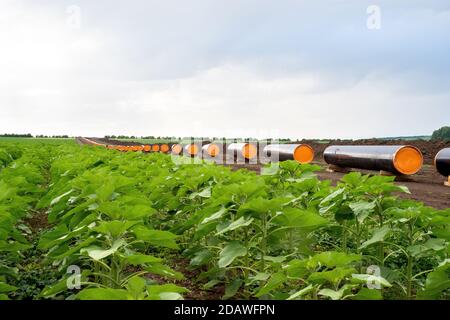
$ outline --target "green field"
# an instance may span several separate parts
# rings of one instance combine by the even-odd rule
[[[73,138],[25,138],[5,137],[0,137],[0,143],[47,143],[51,144],[58,143],[64,143],[66,142],[71,143],[75,142]]]
[[[0,139],[0,299],[135,299],[139,300],[180,299],[281,299],[296,300],[449,299],[449,272],[450,210],[439,211],[410,200],[401,200],[396,194],[409,191],[393,184],[393,177],[375,176],[371,177],[353,173],[346,175],[337,186],[317,178],[314,173],[320,167],[284,161],[278,171],[263,175],[241,169],[237,171],[213,164],[175,164],[167,154],[122,153],[100,147],[79,146],[72,140]]]

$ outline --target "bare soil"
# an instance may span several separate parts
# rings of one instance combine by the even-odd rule
[[[133,146],[138,145],[142,145],[142,143],[135,142],[131,141],[125,141],[113,140],[102,138],[88,138],[91,140],[96,142],[97,143],[111,145]]]
[[[48,216],[45,210],[32,210],[32,215],[29,217],[24,219],[25,224],[29,226],[33,233],[35,234],[48,227]]]
[[[181,280],[175,280],[162,276],[149,273],[145,274],[145,277],[154,281],[158,284],[162,284],[173,283],[189,290],[189,293],[184,294],[184,298],[188,300],[220,300],[225,292],[225,285],[218,285],[208,290],[203,289],[197,281],[198,277],[203,270],[198,269],[192,270],[188,269],[189,261],[183,258],[175,257],[169,257],[167,260],[171,268],[183,274],[185,278]],[[142,271],[139,267],[128,267],[127,272],[135,272]]]

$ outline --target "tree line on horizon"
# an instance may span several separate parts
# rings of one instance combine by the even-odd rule
[[[70,138],[70,136],[66,135],[39,135],[33,136],[33,135],[29,133],[25,134],[5,133],[6,134],[0,134],[0,137],[7,138]]]
[[[431,139],[432,140],[440,140],[449,141],[450,139],[450,128],[449,126],[445,126],[433,132]]]
[[[182,140],[197,139],[194,137],[179,137],[157,136],[138,136],[130,135],[132,136],[122,135],[105,135],[105,139],[134,139],[169,140]],[[0,134],[0,137],[7,138],[71,138],[67,135],[38,135],[34,136],[29,133],[23,134],[9,133]],[[432,133],[431,140],[439,140],[450,141],[450,126],[445,126],[436,130]],[[225,137],[221,138],[213,137],[212,140],[214,141],[222,139],[229,140],[234,140],[241,141],[246,139],[241,138],[227,139]],[[292,140],[288,138],[277,139],[282,142],[291,142]],[[406,138],[404,137],[398,137],[401,138]],[[327,139],[321,139],[324,140],[329,140]]]

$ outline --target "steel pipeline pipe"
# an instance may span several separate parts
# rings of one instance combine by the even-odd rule
[[[192,157],[201,155],[202,150],[203,146],[211,143],[211,141],[197,141],[193,142],[184,146],[183,151],[184,151],[184,155]]]
[[[137,151],[141,151],[143,150],[143,146],[137,145],[133,145],[132,147],[131,145],[131,150],[135,152]]]
[[[183,149],[185,155],[193,157],[198,155],[201,149],[201,144],[194,143],[190,143],[190,144],[185,145]]]
[[[222,155],[223,155],[223,146],[219,144],[215,143],[211,143],[207,144],[202,147],[202,151],[205,156],[214,158],[219,156]]]
[[[173,144],[171,147],[172,153],[176,155],[180,155],[181,154],[183,150],[183,146],[179,144]]]
[[[159,152],[160,150],[160,145],[158,144],[153,144],[151,148],[152,152]]]
[[[449,177],[449,179],[448,183],[450,184],[450,148],[446,148],[439,151],[434,160],[435,166],[438,172],[442,175],[446,177]]]
[[[258,154],[258,150],[256,145],[248,143],[232,143],[228,145],[227,150],[230,156],[237,158],[248,160],[254,159]]]
[[[395,174],[410,175],[417,173],[421,168],[423,164],[423,156],[421,152],[418,148],[411,146],[330,146],[324,150],[324,160],[329,164],[341,167],[356,168],[361,169],[387,171]]]
[[[314,158],[314,151],[312,147],[308,145],[304,144],[271,144],[264,147],[263,151],[265,157],[269,158],[273,161],[279,161],[294,160],[300,163],[300,164],[304,164],[312,162]]]
[[[170,148],[168,144],[165,143],[161,144],[160,149],[160,150],[162,153],[166,153],[170,151]]]

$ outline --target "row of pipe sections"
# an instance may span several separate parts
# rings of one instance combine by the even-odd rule
[[[210,143],[200,144],[192,143],[180,148],[173,148],[172,153],[177,154],[181,154],[183,150],[184,154],[192,157],[197,156],[203,156],[209,159],[223,159],[227,157],[231,158],[251,161],[257,160],[260,155],[260,148],[262,148],[262,156],[269,160],[281,161],[290,160],[294,160],[302,164],[306,164],[312,162],[314,158],[314,152],[313,148],[305,144],[271,144],[263,146],[257,144],[241,142],[242,143],[232,143],[227,145],[218,143]]]
[[[257,144],[247,143],[237,143],[225,144],[205,142],[197,142],[184,145],[176,143],[170,144],[130,145],[132,146],[116,145],[105,145],[107,149],[112,149],[126,152],[130,151],[153,152],[171,153],[175,155],[183,155],[191,157],[202,156],[211,159],[218,159],[227,156],[247,160],[257,160],[259,153],[259,149]],[[271,144],[263,147],[263,155],[270,159],[276,159],[277,161],[294,160],[302,164],[306,164],[312,162],[314,158],[314,151],[311,146],[304,144]],[[101,145],[97,143],[95,145]]]
[[[154,144],[150,145],[133,145],[129,146],[115,145],[109,145],[105,146],[109,149],[112,149],[122,151],[133,151],[138,152],[136,151],[149,152],[157,152],[168,153],[171,149],[169,145],[167,144]]]
[[[323,157],[326,163],[336,167],[383,171],[389,172],[398,175],[413,175],[420,171],[423,165],[423,154],[417,147],[405,145],[385,146],[350,146],[329,146],[324,150]],[[237,143],[225,144],[206,142],[196,142],[183,145],[176,143],[125,146],[121,145],[105,145],[109,149],[115,149],[121,151],[135,151],[168,153],[193,157],[201,156],[210,159],[216,159],[230,157],[248,160],[256,160],[259,155],[259,148],[257,144],[241,142]],[[269,144],[261,147],[263,156],[271,160],[281,161],[294,160],[301,164],[306,164],[312,162],[314,158],[314,151],[312,147],[306,144]],[[437,171],[442,175],[450,179],[450,147],[440,151],[436,156],[434,162]]]
[[[397,146],[331,146],[325,149],[323,156],[327,164],[345,168],[352,168],[390,172],[397,175],[414,175],[422,169],[424,160],[422,152],[414,146],[402,145]],[[304,144],[269,144],[264,147],[263,152],[264,156],[270,159],[276,159],[279,161],[294,160],[302,164],[311,163],[314,158],[314,151],[311,146]],[[258,154],[258,150],[256,145],[248,143],[233,143],[227,146],[228,153],[235,157],[239,157],[247,159],[254,159]],[[438,172],[446,177],[450,177],[450,147],[440,151],[435,158],[435,166]],[[214,158],[225,152],[225,147],[214,143],[208,143],[201,147],[202,153]],[[193,156],[197,156],[201,149],[195,144],[188,144],[184,148],[187,155]],[[180,154],[182,147],[181,146],[173,153]]]

